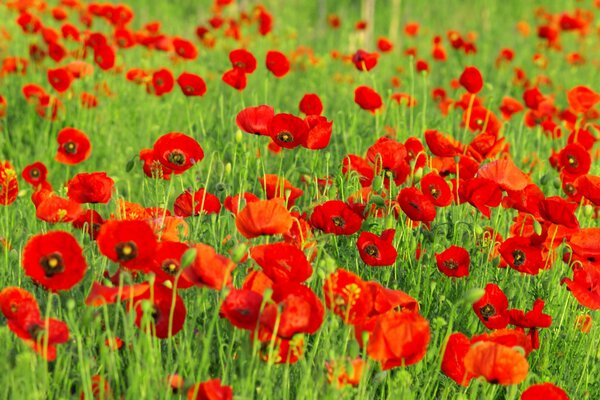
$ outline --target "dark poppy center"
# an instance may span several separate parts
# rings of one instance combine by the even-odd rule
[[[441,193],[441,192],[438,188],[438,187],[432,184],[430,185],[429,186],[429,190],[432,197],[437,200],[439,197]]]
[[[33,178],[38,178],[40,176],[40,172],[39,169],[35,168],[31,170],[30,171],[30,176]]]
[[[294,141],[294,137],[293,136],[290,132],[286,131],[281,131],[283,132],[279,132],[276,137],[277,137],[278,140],[285,143],[290,143]]]
[[[167,259],[162,262],[161,267],[163,271],[170,275],[175,275],[179,268],[179,262],[173,259]]]
[[[32,324],[27,330],[31,337],[37,342],[43,336],[44,332],[44,328],[40,325],[36,324]]]
[[[394,177],[394,173],[390,169],[384,168],[384,176],[391,179],[392,178]]]
[[[63,143],[63,148],[66,153],[69,154],[75,154],[77,151],[77,144],[74,142],[70,141]]]
[[[373,244],[370,244],[365,247],[365,252],[369,255],[375,257],[377,257],[379,254],[378,248]]]
[[[458,264],[455,260],[447,260],[443,262],[443,265],[447,268],[451,270],[455,270],[457,269],[459,265]]]
[[[137,257],[138,250],[136,245],[132,240],[127,242],[119,243],[115,246],[115,250],[119,261],[125,262],[133,259]]]
[[[40,263],[44,271],[46,277],[49,278],[64,271],[64,263],[62,257],[60,253],[55,252],[41,258]]]
[[[189,85],[186,85],[184,89],[186,93],[193,93],[195,89],[193,86]]]
[[[513,260],[514,265],[518,267],[524,264],[526,260],[526,256],[524,252],[521,250],[516,250],[512,253],[514,262]]]
[[[577,158],[572,155],[568,155],[567,157],[567,161],[570,166],[574,168],[577,168],[578,166],[578,162]]]
[[[246,68],[246,64],[245,63],[241,61],[238,61],[233,64],[234,67],[239,68],[245,69]]]
[[[168,161],[178,166],[182,166],[184,165],[186,161],[186,157],[184,153],[179,150],[173,150],[173,151],[169,153],[168,158],[167,156]]]
[[[339,216],[335,216],[331,218],[335,226],[342,227],[345,225],[345,222],[343,218]]]
[[[494,307],[490,304],[486,304],[485,306],[480,308],[480,312],[484,320],[486,321],[491,317],[495,315],[496,315],[496,311]]]
[[[565,191],[567,194],[572,196],[576,194],[576,190],[575,186],[571,183],[566,183],[565,186]]]
[[[475,122],[476,126],[481,127],[483,125],[484,121],[481,119],[477,119]]]

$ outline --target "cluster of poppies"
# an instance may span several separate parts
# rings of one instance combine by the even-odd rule
[[[115,195],[119,182],[103,171],[74,173],[55,191],[50,169],[40,161],[23,166],[20,175],[29,186],[36,217],[51,228],[28,236],[22,248],[22,273],[53,296],[82,284],[102,262],[86,254],[98,251],[105,266],[83,300],[87,307],[124,307],[142,334],[167,340],[185,330],[188,313],[185,300],[196,290],[210,290],[218,300],[218,315],[235,329],[245,330],[253,354],[269,364],[296,364],[329,318],[339,318],[352,331],[363,357],[331,359],[324,367],[329,381],[338,387],[363,385],[372,363],[384,370],[408,367],[425,359],[438,323],[423,309],[407,281],[400,283],[404,290],[360,277],[365,273],[400,267],[409,253],[408,231],[416,241],[415,261],[440,244],[436,236],[443,230],[453,243],[428,257],[436,277],[460,285],[470,280],[475,257],[505,271],[506,280],[524,275],[533,280],[563,261],[569,272],[559,271],[562,285],[583,309],[600,310],[600,228],[594,226],[600,210],[600,178],[593,169],[597,151],[600,93],[589,86],[558,87],[545,74],[530,77],[515,61],[515,50],[501,48],[493,66],[502,74],[512,67],[512,90],[520,94],[493,101],[481,70],[470,57],[477,54],[477,35],[452,30],[432,38],[431,58],[420,55],[414,41],[420,34],[420,24],[409,21],[404,28],[407,43],[403,51],[413,71],[426,80],[449,58],[445,46],[450,46],[462,63],[447,86],[432,87],[430,93],[400,92],[401,78],[393,75],[389,83],[391,106],[411,108],[433,101],[435,113],[454,120],[462,136],[426,126],[425,108],[420,132],[411,119],[407,135],[391,125],[357,139],[361,150],[342,147],[334,170],[302,172],[301,184],[291,181],[294,171],[249,176],[258,181],[259,190],[227,189],[215,194],[206,187],[187,187],[168,204],[148,207]],[[217,40],[228,43],[229,65],[221,65],[218,73],[224,90],[243,92],[259,66],[249,39],[271,35],[274,16],[262,5],[255,6],[251,13],[232,11],[234,0],[216,0],[207,23],[197,27],[195,40],[168,34],[156,20],[133,29],[134,12],[129,6],[63,0],[54,8],[41,1],[10,1],[6,6],[15,13],[15,24],[31,42],[28,58],[9,56],[2,59],[0,79],[42,68],[48,82],[20,85],[21,95],[42,119],[63,121],[75,94],[81,108],[94,109],[115,95],[105,79],[90,88],[91,77],[122,79],[140,86],[152,96],[166,96],[178,85],[186,97],[203,97],[208,90],[204,78],[187,70],[198,67],[199,45],[207,52],[218,51]],[[530,377],[528,355],[541,348],[554,317],[543,312],[548,300],[537,294],[530,310],[510,307],[506,281],[486,281],[471,302],[472,310],[462,317],[474,321],[478,334],[450,325],[440,347],[441,370],[450,385],[468,387],[475,378],[499,385],[520,384]],[[224,125],[252,135],[268,137],[266,160],[306,154],[339,142],[319,94],[308,92],[299,100],[298,113],[275,112],[276,103],[236,108]],[[8,282],[0,293],[0,308],[10,331],[43,358],[54,362],[70,336],[67,323],[43,314],[33,294]],[[138,156],[142,171],[132,171],[158,185],[203,167],[204,147],[194,136],[165,129],[150,148],[138,147],[126,170],[130,173]],[[374,81],[396,47],[390,38],[378,37],[376,52],[353,48],[345,55],[334,49],[330,55],[335,67],[350,74],[334,77],[351,105],[375,114],[376,127],[389,104],[373,87],[356,83],[351,73]],[[540,9],[536,36],[545,51],[534,54],[532,62],[543,71],[549,61],[546,51],[563,52],[561,37],[575,32],[584,38],[592,28],[593,13],[582,10],[553,14]],[[56,140],[55,162],[77,168],[88,161],[103,138],[70,126],[55,130]],[[287,54],[271,48],[264,57],[264,67],[277,79],[304,73],[307,68],[322,65],[312,49],[301,47]],[[189,399],[232,399],[234,390],[216,378],[197,383],[187,382],[179,375],[169,375],[166,384]],[[509,127],[520,115],[522,135],[536,135],[553,143],[547,152],[515,161]],[[190,235],[190,220],[216,214],[235,225],[219,245]],[[0,204],[7,206],[19,201],[19,173],[9,160],[0,162]],[[124,67],[125,52],[136,47],[167,54],[172,66]],[[564,390],[535,376],[533,384],[521,393],[521,400],[569,399]],[[99,373],[92,377],[93,396],[111,398],[111,384]],[[457,241],[452,218],[461,213],[474,245]],[[329,252],[340,241],[348,258],[355,258],[358,269],[336,263]],[[17,100],[0,96],[0,125],[16,108]],[[582,333],[590,332],[593,318],[587,313],[575,321]],[[491,223],[507,213],[514,217],[504,233]],[[585,63],[583,55],[573,51],[564,56],[574,68]],[[547,157],[550,168],[537,184],[534,179],[542,163],[538,156]],[[530,26],[522,21],[516,26],[520,36],[528,37]],[[326,19],[334,31],[343,23],[336,14]],[[368,22],[360,20],[353,29],[359,33],[369,28]],[[107,345],[119,348],[124,344],[117,335]],[[255,139],[238,132],[238,143]],[[329,114],[338,117],[334,104],[326,104]],[[2,238],[4,247],[11,248],[10,238]],[[302,184],[316,191],[312,198]],[[373,116],[355,109],[361,118]],[[76,231],[87,233],[80,241]]]

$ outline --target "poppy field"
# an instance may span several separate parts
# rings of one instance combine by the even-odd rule
[[[490,399],[555,400],[600,398],[600,145],[600,1],[484,1],[318,0],[203,0],[104,2],[81,0],[0,0],[0,360],[0,399]]]

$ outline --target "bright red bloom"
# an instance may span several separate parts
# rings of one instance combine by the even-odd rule
[[[360,86],[355,89],[354,96],[354,102],[358,105],[363,109],[373,112],[381,108],[383,104],[381,96],[377,92],[370,88],[366,86]]]
[[[426,130],[424,134],[426,143],[430,150],[435,156],[442,157],[452,157],[460,154],[463,152],[463,148],[462,144],[448,136],[436,130],[430,130]]]
[[[543,199],[539,204],[539,209],[541,217],[554,224],[560,225],[572,229],[576,229],[580,227],[579,222],[575,214],[578,205],[563,199],[558,196],[553,196]]]
[[[306,140],[305,147],[312,150],[317,150],[325,148],[328,146],[331,138],[333,121],[328,121],[324,116],[308,115],[305,120],[309,127],[308,134]]]
[[[170,176],[173,171],[162,164],[159,160],[154,150],[152,149],[141,149],[139,158],[143,161],[143,170],[146,176],[153,178],[168,180],[170,179]]]
[[[239,129],[245,132],[258,135],[269,136],[268,127],[274,115],[273,107],[266,105],[260,105],[262,106],[248,107],[240,111],[236,117],[236,123]]]
[[[528,387],[521,395],[520,400],[569,400],[567,393],[559,387],[551,383],[542,383],[540,384],[535,384]]]
[[[388,39],[384,37],[380,37],[377,41],[377,46],[380,51],[384,53],[386,53],[392,51],[394,46],[392,42]]]
[[[40,194],[39,199],[39,203],[34,203],[36,206],[36,217],[42,220],[50,223],[67,222],[71,222],[77,219],[82,214],[82,210],[80,204],[72,200],[63,198],[51,192],[45,190],[42,185],[42,189],[32,195],[32,200],[36,193]]]
[[[395,229],[387,229],[379,236],[369,232],[361,232],[357,241],[357,247],[361,258],[368,266],[387,266],[392,265],[395,263],[397,256],[397,252],[392,242],[395,234]]]
[[[200,145],[195,139],[180,132],[170,132],[157,139],[153,146],[153,149],[157,159],[163,166],[173,171],[177,174],[182,173],[204,158],[204,153]]]
[[[199,76],[191,73],[184,72],[179,75],[177,79],[177,83],[180,87],[183,94],[188,97],[197,96],[203,96],[206,92],[206,85],[203,79]]]
[[[373,307],[373,302],[370,290],[366,283],[353,273],[342,269],[337,269],[334,273],[330,274],[324,283],[323,290],[327,307],[337,315],[342,318],[344,322],[353,325],[361,322],[366,318]]]
[[[302,250],[291,244],[285,243],[275,243],[256,246],[250,249],[250,255],[263,270],[266,276],[276,283],[291,281],[301,283],[307,280],[312,274],[312,267],[306,257]]]
[[[577,113],[585,113],[592,108],[598,103],[600,102],[600,94],[595,92],[587,86],[577,86],[567,92],[567,99],[572,109]]]
[[[291,149],[301,145],[305,145],[309,128],[307,123],[303,120],[291,114],[282,114],[276,114],[270,121],[268,125],[268,134],[275,143],[281,147]]]
[[[233,391],[231,386],[226,386],[221,384],[221,381],[218,377],[217,379],[213,379],[197,384],[191,386],[187,392],[187,400],[233,400]]]
[[[358,214],[346,203],[340,200],[330,200],[315,207],[311,216],[310,221],[312,226],[326,233],[332,233],[338,235],[351,235],[357,232],[360,228],[362,224],[363,218]]]
[[[73,228],[80,230],[84,230],[90,237],[93,241],[97,238],[101,225],[105,222],[101,215],[97,211],[88,209],[84,212],[76,219],[72,221]]]
[[[596,267],[592,264],[583,264],[582,266],[574,269],[573,274],[573,279],[564,278],[561,282],[565,284],[579,303],[579,304],[592,310],[600,310],[600,272],[598,267]]]
[[[23,250],[23,267],[26,275],[45,288],[52,291],[69,290],[83,279],[87,266],[82,249],[75,238],[69,233],[61,231],[56,231],[34,236],[29,239]]]
[[[200,189],[192,194],[190,191],[185,191],[175,199],[174,206],[174,214],[181,217],[187,217],[200,215],[202,213],[208,214],[219,213],[221,209],[221,205],[219,199],[214,195],[208,192],[204,189]]]
[[[296,200],[303,195],[304,191],[294,186],[286,179],[273,174],[267,174],[260,178],[259,177],[259,182],[265,193],[267,199],[280,198],[286,200],[288,208],[294,206]]]
[[[482,166],[478,169],[477,174],[478,177],[492,180],[500,186],[504,190],[509,191],[519,191],[524,189],[533,183],[530,177],[515,165],[513,161],[507,158],[493,161]]]
[[[103,70],[108,70],[112,68],[115,64],[115,60],[116,56],[115,50],[110,46],[106,45],[102,45],[94,48],[94,60],[99,67]]]
[[[73,80],[73,77],[67,68],[62,68],[48,69],[47,76],[49,82],[52,86],[57,92],[62,93],[68,90]]]
[[[266,57],[266,68],[275,76],[279,78],[283,77],[289,72],[290,68],[290,63],[286,56],[282,53],[278,51],[268,51]]]
[[[206,244],[198,243],[193,247],[196,251],[196,256],[191,265],[184,270],[183,275],[190,282],[197,286],[204,287],[206,286],[214,289],[220,291],[226,286],[230,286],[232,278],[231,273],[236,266],[235,263],[226,257],[216,253],[214,248]]]
[[[388,188],[392,179],[397,186],[404,183],[410,173],[410,166],[407,160],[408,154],[404,145],[398,141],[385,137],[380,137],[367,151],[366,158],[369,164],[373,166],[373,173],[376,175],[383,174],[385,184]]]
[[[71,165],[77,164],[88,159],[91,153],[92,147],[89,139],[85,133],[75,128],[64,128],[58,133],[57,140],[59,146],[55,158],[60,163]]]
[[[520,272],[528,274],[535,275],[539,273],[540,269],[544,268],[544,264],[542,256],[542,252],[541,248],[533,244],[531,237],[513,237],[505,240],[500,246],[499,251],[504,261],[508,263],[510,267]]]
[[[176,53],[178,55],[182,58],[188,60],[193,60],[197,58],[198,54],[198,50],[193,43],[185,39],[176,36],[173,40],[173,46]]]
[[[233,288],[227,295],[221,306],[219,314],[221,318],[226,318],[231,324],[240,329],[253,330],[257,328],[263,296],[255,291],[243,289],[237,289]]]
[[[444,178],[435,172],[431,172],[422,177],[420,182],[421,190],[426,197],[437,207],[444,207],[448,206],[452,203],[453,197],[450,187]]]
[[[562,171],[572,176],[578,176],[587,174],[590,170],[591,166],[591,159],[590,155],[580,143],[572,143],[567,145],[559,152],[559,165],[562,169]]]
[[[299,104],[299,110],[303,113],[307,115],[320,115],[323,111],[323,105],[318,95],[314,93],[306,93],[302,98]]]
[[[425,355],[431,337],[429,324],[428,321],[417,313],[390,311],[377,317],[374,328],[368,342],[367,349],[368,355],[375,360],[380,362],[383,370],[387,370],[399,366],[406,366],[414,364],[422,360]]]
[[[225,72],[222,77],[222,81],[233,88],[241,91],[245,89],[247,82],[246,74],[243,69],[239,68],[233,68]]]
[[[284,205],[283,201],[277,197],[271,200],[262,200],[249,203],[237,214],[236,221],[236,226],[239,232],[248,239],[263,235],[267,235],[282,234],[288,232],[292,225],[293,220],[289,212]]]
[[[18,184],[17,176],[16,172],[11,164],[7,161],[2,161],[4,162],[0,162],[0,204],[4,205],[8,205],[13,203],[16,199],[19,191]]]
[[[76,175],[67,183],[68,197],[72,200],[79,203],[108,203],[112,196],[112,190],[115,182],[104,172],[95,172],[93,173],[81,173]]]
[[[135,298],[135,307],[136,317],[135,324],[140,328],[158,338],[163,339],[171,337],[177,334],[183,327],[187,312],[185,305],[180,295],[160,283],[156,283],[153,287],[143,293]],[[145,316],[144,313],[142,303],[145,299],[151,302],[150,312]],[[144,321],[151,323],[148,325],[144,324]]]
[[[163,68],[153,73],[152,78],[152,83],[153,91],[156,96],[161,96],[170,92],[171,92],[174,86],[174,79],[173,75],[171,71]]]
[[[471,205],[475,207],[485,216],[489,219],[491,214],[491,207],[495,207],[499,206],[502,200],[502,193],[498,185],[492,180],[484,178],[473,178],[463,181],[461,181],[458,190],[459,196],[461,201],[468,201]]]
[[[193,286],[193,283],[187,280],[182,274],[181,261],[184,254],[189,248],[187,244],[175,241],[162,241],[157,244],[152,271],[156,276],[156,282],[161,283],[168,281],[175,287],[175,283],[177,289],[184,289]]]
[[[369,53],[363,50],[359,49],[352,57],[352,61],[354,64],[356,69],[360,71],[369,71],[374,68],[377,64],[378,59],[379,55],[378,53]]]
[[[503,329],[509,324],[508,305],[508,299],[502,290],[496,284],[490,283],[485,286],[485,293],[482,298],[473,304],[473,310],[484,325],[489,329]]]
[[[453,333],[447,340],[442,362],[441,369],[444,374],[453,380],[458,384],[467,387],[474,375],[468,372],[464,364],[464,358],[468,352],[471,346],[471,340],[462,333]]]
[[[470,93],[475,94],[479,93],[483,87],[483,79],[481,74],[479,70],[475,67],[466,67],[461,75],[459,79],[460,84]]]
[[[528,375],[529,365],[522,353],[513,348],[492,342],[484,342],[475,346],[471,346],[464,359],[464,363],[467,371],[477,377],[481,376],[491,383],[506,385],[522,383]]]
[[[532,310],[525,313],[523,310],[513,309],[508,310],[510,320],[510,324],[520,328],[546,328],[551,326],[552,322],[552,316],[543,313],[543,310],[545,303],[542,299],[537,299],[534,303]]]
[[[242,70],[244,73],[249,74],[253,73],[256,70],[257,62],[253,54],[248,51],[244,49],[238,49],[230,52],[229,57],[232,67]]]
[[[410,187],[408,188],[403,188],[398,195],[397,200],[403,212],[413,221],[419,221],[423,223],[428,227],[430,227],[431,223],[435,218],[436,214],[436,209],[434,203],[426,196],[415,187]]]
[[[143,221],[135,220],[109,220],[102,225],[98,234],[97,243],[101,253],[113,261],[118,263],[129,269],[134,270],[151,271],[153,260],[155,254],[157,243],[155,235],[149,224]]]
[[[234,196],[227,196],[224,201],[223,205],[227,210],[236,215],[237,215],[238,211],[245,207],[245,205],[251,202],[259,201],[259,198],[253,194],[249,192],[245,192]]]
[[[469,275],[470,259],[469,253],[462,247],[452,246],[441,253],[436,253],[435,255],[438,269],[447,276],[452,277],[463,277]]]

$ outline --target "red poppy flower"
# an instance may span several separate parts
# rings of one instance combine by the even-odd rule
[[[345,323],[353,325],[362,322],[367,316],[373,306],[371,293],[366,283],[353,273],[342,269],[337,269],[334,273],[330,274],[324,283],[323,290],[327,307],[337,315],[342,318]]]
[[[504,96],[501,104],[499,108],[502,114],[502,117],[506,120],[511,119],[514,114],[521,112],[524,108],[523,104],[516,99],[508,96]]]
[[[106,45],[102,45],[94,48],[94,60],[99,67],[103,70],[107,70],[111,69],[115,65],[115,61],[116,55],[115,50],[110,46]]]
[[[475,94],[479,93],[483,87],[483,79],[481,74],[478,68],[470,66],[465,68],[459,79],[460,84],[470,93]]]
[[[467,371],[477,377],[481,376],[486,379],[489,383],[505,385],[518,384],[524,381],[528,373],[529,365],[522,353],[513,348],[492,342],[483,342],[471,347],[465,356],[464,361]]]
[[[174,86],[174,79],[173,75],[171,71],[163,68],[153,73],[152,78],[152,83],[153,91],[156,96],[161,96],[164,94],[171,92]]]
[[[62,93],[68,90],[73,80],[73,77],[70,72],[66,68],[60,67],[61,68],[48,69],[47,76],[49,82],[52,86],[57,92]]]
[[[441,253],[435,253],[438,269],[448,277],[463,277],[469,275],[470,259],[469,253],[462,247],[452,246]]]
[[[571,108],[577,113],[585,113],[592,108],[598,103],[600,102],[600,94],[595,92],[587,86],[577,86],[567,92],[567,99]]]
[[[359,49],[352,57],[352,61],[354,64],[356,69],[360,71],[369,71],[374,68],[377,64],[378,59],[379,55],[378,53],[369,53],[361,49]]]
[[[600,206],[600,177],[596,176],[588,175],[581,175],[575,180],[574,185],[577,192],[596,206]]]
[[[141,149],[139,158],[143,161],[143,170],[146,176],[152,178],[168,180],[170,179],[170,176],[173,171],[165,166],[159,161],[158,157],[153,149]]]
[[[236,117],[236,123],[239,129],[247,133],[259,135],[269,136],[268,127],[270,122],[274,115],[274,111],[272,107],[267,105],[260,105],[262,106],[248,107],[240,111]]]
[[[286,56],[282,53],[278,51],[268,51],[266,57],[266,68],[275,76],[279,78],[283,77],[289,72],[290,68],[290,63]]]
[[[467,372],[464,362],[464,358],[468,352],[471,346],[471,340],[462,333],[453,333],[447,340],[441,366],[442,372],[458,384],[467,387],[474,376],[472,373]]]
[[[93,241],[97,238],[100,228],[105,221],[102,217],[97,211],[88,209],[79,216],[79,217],[72,221],[73,228],[80,230],[84,230],[90,237]]]
[[[531,237],[513,237],[505,240],[500,246],[499,251],[504,261],[508,263],[510,267],[520,272],[528,274],[535,275],[539,273],[540,269],[544,268],[544,264],[542,256],[542,252],[541,248],[533,244]]]
[[[76,175],[67,183],[68,197],[72,200],[79,203],[108,203],[112,196],[112,190],[115,182],[104,172],[95,172],[93,173],[81,173]]]
[[[495,284],[490,283],[485,286],[485,294],[478,301],[473,304],[473,310],[484,325],[489,329],[503,329],[509,324],[508,305],[508,299],[502,290]]]
[[[390,180],[394,181],[396,185],[400,185],[406,180],[410,173],[410,166],[407,160],[408,153],[404,145],[398,141],[385,137],[381,137],[367,150],[366,159],[373,167],[373,173],[376,175],[383,174],[384,182],[387,188],[390,184]]]
[[[431,172],[422,177],[420,183],[421,189],[424,195],[437,207],[444,207],[448,206],[452,203],[453,197],[450,187],[443,177],[435,172]]]
[[[308,134],[306,140],[305,147],[312,150],[317,150],[326,148],[329,144],[331,138],[333,121],[328,121],[325,117],[313,115],[308,115],[305,120],[309,127]]]
[[[567,144],[559,153],[559,165],[564,172],[572,176],[578,176],[587,174],[590,170],[591,166],[591,158],[589,153],[585,149],[585,148],[578,143]]]
[[[221,381],[218,377],[217,379],[213,379],[197,384],[191,386],[187,392],[187,400],[233,400],[233,391],[231,386],[226,386],[221,384]]]
[[[597,267],[591,264],[583,264],[581,267],[574,269],[573,275],[573,279],[564,278],[560,283],[564,283],[575,298],[581,305],[592,310],[600,310],[600,272]]]
[[[417,313],[419,310],[418,302],[414,298],[399,290],[395,290],[383,287],[382,285],[375,281],[368,281],[366,284],[371,294],[372,302],[372,307],[368,314],[369,317],[374,317],[392,310]]]
[[[489,219],[491,214],[491,207],[498,207],[502,200],[502,193],[498,185],[492,180],[484,178],[474,178],[462,181],[461,181],[458,189],[458,193],[461,201],[468,201],[473,206],[477,208],[483,215]]]
[[[153,146],[153,149],[157,159],[162,165],[177,174],[182,173],[204,158],[204,153],[200,145],[195,139],[180,132],[170,132],[157,139]]]
[[[256,60],[252,53],[244,49],[238,49],[230,52],[229,57],[231,63],[233,68],[243,69],[244,73],[250,74],[254,72],[256,68],[257,64]]]
[[[136,317],[135,324],[140,328],[158,338],[163,339],[171,337],[177,334],[183,327],[187,312],[185,305],[179,294],[161,284],[156,283],[151,288],[135,298],[135,307]],[[150,301],[151,304],[150,311],[145,314],[142,304],[143,301]],[[150,325],[144,325],[145,321],[150,323]]]
[[[305,191],[294,186],[286,179],[273,174],[267,174],[258,179],[268,199],[279,198],[287,200],[287,204],[289,208],[294,206],[295,202]]]
[[[377,92],[370,88],[366,86],[360,86],[355,89],[354,96],[354,102],[358,105],[363,109],[373,112],[381,108],[383,104],[381,96]]]
[[[390,311],[377,317],[374,328],[367,344],[367,352],[369,356],[375,360],[380,362],[383,370],[387,370],[399,366],[406,366],[414,364],[420,361],[425,356],[431,335],[428,321],[417,313],[409,312]]]
[[[89,139],[85,133],[75,128],[64,128],[58,133],[57,140],[59,146],[55,158],[60,163],[72,165],[77,164],[88,159],[91,153],[92,147]]]
[[[56,231],[34,236],[29,239],[23,250],[23,267],[26,275],[45,288],[52,291],[69,290],[83,279],[87,266],[82,249],[75,238],[69,233],[61,231]]]
[[[240,329],[253,330],[257,328],[261,305],[263,300],[263,296],[255,291],[243,289],[234,289],[228,293],[221,306],[219,314],[221,318],[226,318],[231,324]]]
[[[330,200],[315,207],[311,216],[310,221],[312,226],[326,233],[332,233],[338,235],[351,235],[357,232],[360,228],[362,224],[363,218],[358,214],[346,203],[340,200]]]
[[[245,205],[251,202],[259,201],[259,198],[253,194],[248,192],[244,192],[244,193],[233,196],[228,196],[224,199],[223,205],[227,210],[236,215],[237,215],[238,211],[245,207]]]
[[[392,242],[395,234],[395,229],[387,229],[379,236],[369,232],[361,232],[357,241],[357,247],[361,258],[368,266],[388,266],[395,263],[397,256],[397,252]]]
[[[250,248],[250,255],[263,270],[263,271],[274,283],[284,282],[289,280],[300,283],[306,281],[312,274],[312,267],[306,257],[302,250],[293,245],[285,243],[275,243],[257,246]]]
[[[543,310],[545,303],[542,299],[537,299],[534,303],[533,307],[531,311],[525,312],[522,310],[514,309],[508,310],[510,320],[510,324],[520,328],[546,328],[551,326],[552,322],[552,316],[543,313]]]
[[[236,215],[236,226],[239,232],[248,239],[263,235],[269,235],[282,234],[288,232],[292,225],[293,220],[289,212],[281,199],[275,198],[271,200],[262,200],[249,203]]]
[[[540,384],[535,384],[528,387],[521,395],[520,400],[569,400],[567,393],[559,387],[551,383],[542,383]]]
[[[206,286],[220,291],[226,286],[230,285],[232,280],[231,273],[236,266],[234,262],[227,258],[216,253],[215,249],[205,244],[199,243],[194,246],[196,252],[196,256],[192,264],[184,270],[183,275],[186,279],[195,285],[202,287]]]
[[[299,110],[307,115],[320,115],[323,111],[323,106],[321,101],[318,95],[314,93],[306,93],[302,98],[299,104]]]
[[[146,222],[137,220],[108,220],[102,226],[98,234],[97,243],[101,253],[113,261],[119,263],[123,266],[129,269],[134,270],[150,271],[157,244],[155,235],[151,227]]]
[[[463,148],[462,144],[455,140],[441,133],[436,130],[426,130],[424,134],[426,143],[430,150],[435,156],[442,157],[452,157],[460,154],[463,152]]]
[[[168,281],[174,286],[179,289],[185,289],[193,286],[193,283],[188,281],[181,273],[182,271],[180,262],[184,254],[189,248],[188,244],[174,241],[162,241],[157,244],[152,271],[156,276],[156,282],[161,283]]]
[[[36,217],[42,220],[50,223],[67,222],[71,222],[79,218],[83,211],[82,210],[80,204],[72,200],[63,198],[53,193],[49,192],[43,194],[43,188],[40,192],[41,196],[37,199],[40,202],[36,204]]]
[[[176,36],[173,40],[173,46],[176,53],[178,55],[182,58],[188,60],[193,60],[197,58],[198,54],[198,50],[193,43],[185,39]]]
[[[525,189],[529,185],[533,183],[530,177],[515,165],[513,161],[507,158],[493,161],[482,166],[478,169],[477,174],[478,177],[489,179],[497,183],[502,189],[506,190],[517,191]]]
[[[386,53],[392,51],[394,46],[392,42],[388,39],[384,37],[380,37],[377,41],[377,46],[380,51],[384,53]]]
[[[323,321],[324,313],[324,309],[322,303],[313,291],[308,287],[293,281],[284,281],[274,286],[272,297],[276,304],[270,304],[265,307],[260,317],[260,324],[272,334],[276,334],[279,338],[286,339],[291,339],[295,334],[302,333],[315,333],[320,327]]]
[[[221,209],[221,205],[219,199],[214,195],[208,192],[204,189],[200,189],[193,193],[187,190],[176,198],[174,204],[174,211],[175,215],[182,217],[196,216],[202,213],[208,214],[219,213]]]
[[[567,201],[558,196],[551,196],[540,201],[539,205],[539,209],[541,217],[554,224],[560,225],[571,229],[575,229],[579,228],[579,222],[575,214],[578,204]]]
[[[222,81],[233,88],[241,91],[245,89],[247,82],[246,74],[243,69],[239,68],[233,68],[225,72],[222,77]]]
[[[420,221],[428,227],[430,227],[431,223],[435,218],[436,214],[436,209],[434,203],[426,196],[415,187],[411,187],[407,188],[403,188],[398,195],[397,200],[403,212],[413,221]]]
[[[273,116],[268,125],[268,133],[272,140],[279,146],[284,148],[291,149],[301,145],[305,145],[309,129],[308,124],[302,119],[290,114],[281,113]]]
[[[0,162],[0,204],[4,205],[8,205],[13,203],[16,199],[18,194],[18,183],[17,176],[16,172],[11,164],[7,161],[2,161],[4,162]]]
[[[203,96],[206,92],[206,85],[203,79],[199,76],[191,73],[184,72],[179,75],[177,79],[177,83],[180,87],[183,94],[188,97],[197,96]]]

